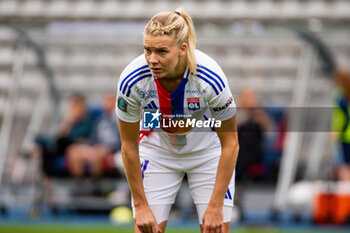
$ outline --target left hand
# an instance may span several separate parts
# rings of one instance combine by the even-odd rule
[[[223,213],[222,206],[220,207],[215,207],[208,205],[208,206],[204,214],[202,221],[203,233],[223,233]]]

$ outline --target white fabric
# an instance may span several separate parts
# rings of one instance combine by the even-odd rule
[[[224,223],[229,222],[231,222],[231,218],[233,207],[224,205],[223,208],[223,221]],[[201,204],[197,204],[196,207],[198,218],[199,225],[200,224],[202,224],[202,220],[206,209],[207,207],[207,205]]]
[[[163,222],[168,220],[168,217],[171,209],[171,205],[170,204],[166,205],[166,204],[164,205],[149,205],[149,206],[153,213],[156,219],[158,225],[159,224]],[[133,217],[135,220],[135,215],[136,213],[134,207],[132,209],[133,213]]]
[[[196,50],[196,60],[199,66],[198,71],[195,75],[188,73],[188,68],[183,76],[188,79],[183,91],[184,94],[183,99],[184,115],[190,115],[194,118],[204,120],[204,115],[209,118],[223,121],[233,117],[236,112],[236,107],[224,73],[216,62],[208,56],[200,51]],[[142,110],[153,107],[153,109],[159,108],[159,96],[156,84],[153,76],[146,62],[144,55],[141,55],[129,64],[122,73],[118,85],[116,113],[120,119],[126,122],[137,122],[141,120]],[[172,156],[173,153],[183,154],[210,149],[219,148],[220,143],[216,133],[209,130],[205,132],[197,129],[193,129],[184,135],[175,135],[160,129],[152,132],[140,142],[140,150],[146,149],[155,153],[160,153],[165,156]],[[191,98],[198,99],[200,108],[195,110],[189,108]],[[121,97],[126,103],[126,109],[122,110],[118,107],[118,101]]]
[[[143,183],[146,196],[149,206],[168,205],[172,205],[175,201],[176,195],[181,186],[182,181],[185,173],[187,172],[188,182],[192,197],[196,205],[202,205],[206,206],[209,202],[215,182],[217,168],[219,159],[218,155],[222,151],[217,151],[210,154],[206,152],[188,154],[182,157],[165,158],[160,156],[146,154],[145,151],[140,152],[141,162],[141,168],[143,176]],[[233,200],[235,189],[234,185],[235,183],[234,179],[235,175],[233,173],[224,202],[224,206],[230,207],[232,211],[233,204]],[[164,221],[164,212],[160,210],[160,213],[154,213],[157,219]],[[198,215],[204,216],[199,210]]]

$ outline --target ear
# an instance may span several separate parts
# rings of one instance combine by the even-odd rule
[[[186,43],[183,43],[180,48],[180,56],[182,56],[186,55],[186,51],[188,46]]]

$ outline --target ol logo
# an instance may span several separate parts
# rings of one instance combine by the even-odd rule
[[[190,110],[196,110],[200,109],[200,102],[199,98],[187,98],[188,108]]]
[[[159,129],[160,127],[160,118],[161,114],[158,109],[156,112],[148,111],[144,111],[143,114],[143,128],[146,129]]]

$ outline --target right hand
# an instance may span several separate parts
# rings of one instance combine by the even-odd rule
[[[161,231],[157,224],[156,220],[149,206],[143,206],[141,207],[135,208],[135,213],[136,211],[135,218],[135,222],[139,230],[143,233],[161,233]]]

